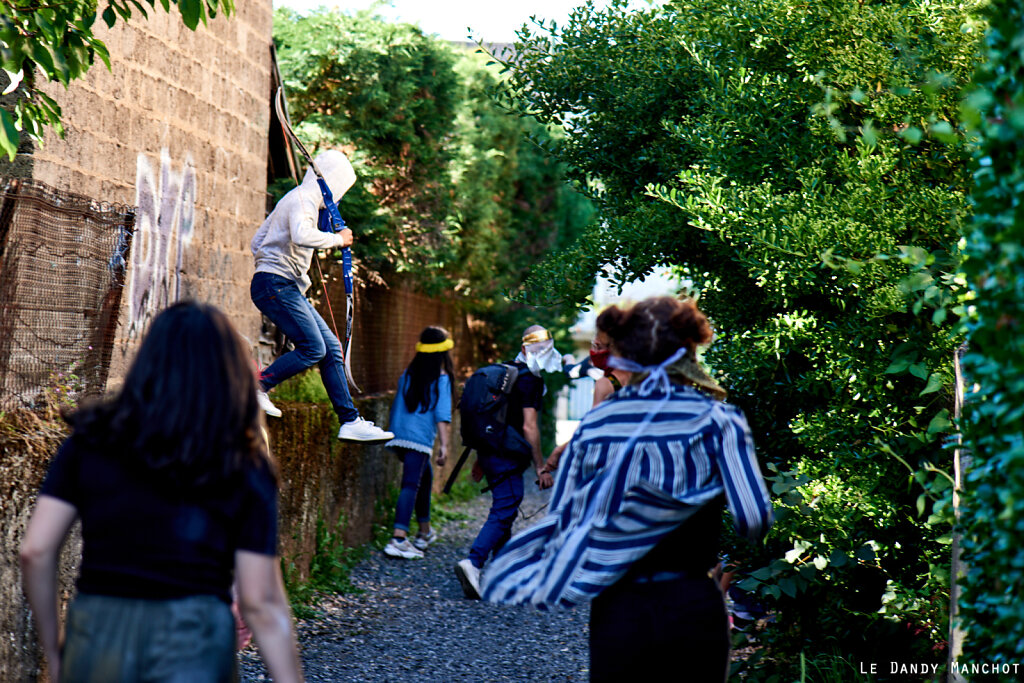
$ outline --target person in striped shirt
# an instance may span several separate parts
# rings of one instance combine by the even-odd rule
[[[482,583],[483,598],[497,603],[530,603],[542,609],[570,607],[593,599],[590,621],[590,674],[593,681],[661,679],[669,656],[685,681],[725,681],[728,672],[729,638],[727,615],[721,590],[710,574],[718,559],[721,514],[727,504],[738,533],[758,542],[774,520],[771,503],[757,462],[750,430],[740,409],[721,401],[725,392],[700,369],[695,350],[712,339],[710,324],[692,301],[657,296],[622,310],[614,305],[602,313],[597,324],[613,339],[610,366],[633,372],[631,383],[588,412],[566,449],[545,519],[514,537],[493,562]]]

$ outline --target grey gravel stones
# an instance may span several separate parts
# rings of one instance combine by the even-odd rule
[[[469,547],[487,514],[491,496],[484,494],[458,509],[469,518],[441,525],[438,539],[426,552],[425,560],[412,561],[387,557],[377,549],[353,571],[352,581],[363,593],[327,597],[317,605],[324,615],[318,619],[298,621],[298,636],[307,681],[315,682],[586,681],[588,677],[587,625],[590,607],[546,613],[527,606],[501,606],[465,598],[453,572],[454,564],[467,556]],[[269,681],[256,648],[252,644],[241,655],[242,682]],[[547,492],[538,493],[532,477],[527,477],[523,511],[527,516],[539,510],[546,502]],[[516,531],[541,519],[543,511],[528,520],[517,520]]]

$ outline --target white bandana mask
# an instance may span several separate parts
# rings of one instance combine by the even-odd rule
[[[533,375],[540,376],[542,372],[556,373],[562,371],[562,358],[555,349],[552,339],[524,346],[526,351],[521,351],[515,360],[526,364]]]

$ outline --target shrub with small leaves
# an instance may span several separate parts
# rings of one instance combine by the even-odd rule
[[[728,542],[730,557],[752,573],[745,584],[778,610],[778,623],[765,634],[767,675],[795,673],[799,654],[844,654],[850,661],[939,660],[945,638],[948,602],[951,452],[943,443],[952,431],[952,360],[967,287],[959,270],[961,230],[969,217],[969,145],[959,122],[959,99],[979,60],[983,23],[972,14],[973,4],[768,0],[676,0],[648,10],[632,11],[620,0],[600,12],[585,4],[561,27],[543,24],[521,31],[510,69],[509,103],[546,121],[563,123],[568,135],[548,146],[596,202],[601,218],[580,241],[536,269],[525,300],[575,305],[589,294],[585,278],[608,264],[624,282],[647,273],[656,265],[675,266],[686,276],[715,324],[717,339],[705,356],[749,418],[777,500],[778,521],[765,549],[746,548],[733,536]]]
[[[983,9],[989,23],[985,61],[976,78],[976,87],[965,100],[964,117],[981,141],[974,154],[973,222],[966,238],[964,273],[977,295],[971,303],[974,314],[967,323],[968,351],[963,361],[968,394],[963,428],[971,464],[965,482],[962,553],[968,569],[959,606],[966,630],[963,660],[1017,665],[1024,657],[1024,563],[1024,397],[1024,216],[1021,212],[1021,189],[1024,185],[1024,62],[1020,48],[1024,37],[1024,9],[1018,1],[994,0]]]

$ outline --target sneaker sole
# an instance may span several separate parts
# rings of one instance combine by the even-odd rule
[[[479,593],[470,581],[462,566],[457,564],[455,567],[455,574],[461,585],[465,598],[478,600],[482,598]]]
[[[336,437],[340,440],[362,442],[384,442],[392,440],[395,438],[393,433],[385,431],[376,432],[380,436],[361,435],[346,435],[345,437],[340,429]]]

